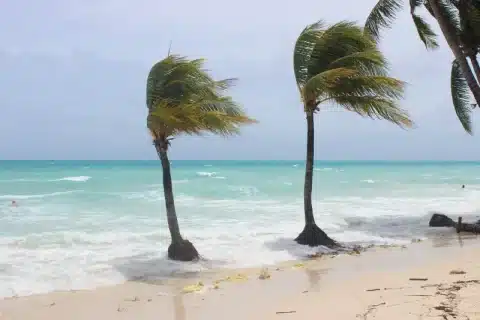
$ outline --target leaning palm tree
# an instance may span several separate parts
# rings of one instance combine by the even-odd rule
[[[314,158],[314,115],[321,110],[323,106],[336,105],[346,110],[351,111],[365,117],[385,119],[402,127],[410,127],[412,123],[407,113],[398,106],[396,101],[403,96],[404,85],[402,81],[389,77],[387,62],[371,37],[365,35],[361,27],[356,26],[355,23],[343,21],[328,27],[320,21],[306,27],[297,39],[294,50],[294,71],[297,85],[306,115],[307,127],[307,147],[304,189],[304,204],[305,226],[303,230],[295,240],[300,244],[315,246],[321,245],[333,247],[338,244],[318,227],[315,222],[312,204],[312,189]]]
[[[472,15],[475,0],[409,0],[410,12],[420,38],[424,43],[427,49],[434,49],[438,47],[436,39],[437,35],[423,18],[417,14],[417,10],[423,7],[436,19],[445,38],[455,57],[452,67],[451,82],[453,104],[458,117],[464,128],[468,133],[472,134],[471,127],[470,114],[471,110],[470,95],[469,90],[472,94],[478,106],[480,102],[480,87],[478,82],[468,63],[467,57],[472,59],[472,55],[466,50],[469,46],[464,43],[465,38],[462,34],[462,24],[460,15],[462,15],[471,22],[473,17],[478,24],[479,14]],[[380,37],[380,33],[381,29],[390,27],[395,19],[398,12],[403,6],[403,0],[379,0],[368,17],[365,26],[365,31],[377,41]],[[468,9],[465,10],[459,10],[460,4]],[[465,30],[469,35],[473,35],[472,31]],[[474,68],[478,66],[475,61],[472,61]],[[480,76],[478,72],[476,77]]]
[[[152,136],[154,145],[161,162],[163,170],[163,185],[168,225],[171,237],[171,243],[168,249],[168,257],[173,260],[191,261],[199,258],[199,254],[191,242],[183,238],[180,232],[174,200],[170,164],[168,157],[168,150],[173,137],[181,135],[200,135],[204,133],[211,133],[226,136],[239,133],[240,125],[256,122],[247,116],[237,103],[230,97],[225,94],[227,89],[233,85],[235,79],[227,79],[219,81],[213,80],[209,73],[203,69],[204,59],[189,60],[184,57],[169,55],[168,57],[157,63],[152,68],[147,79],[146,102],[148,109],[147,126]]]

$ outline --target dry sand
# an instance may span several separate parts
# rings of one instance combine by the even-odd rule
[[[426,242],[412,244],[407,248],[379,248],[356,255],[325,256],[317,259],[290,263],[268,268],[269,279],[259,279],[260,270],[227,270],[215,273],[199,274],[194,278],[179,280],[166,284],[155,284],[131,281],[125,284],[88,291],[61,292],[0,300],[0,319],[7,320],[115,320],[119,319],[146,320],[200,320],[229,319],[268,320],[325,319],[329,320],[372,319],[398,320],[419,319],[480,319],[480,239],[471,239],[464,243],[450,237],[450,243]],[[203,286],[199,292],[188,293],[182,292],[185,286],[194,284],[202,280]],[[416,281],[410,278],[423,278]]]

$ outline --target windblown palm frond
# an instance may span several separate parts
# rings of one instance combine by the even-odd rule
[[[390,28],[398,13],[403,7],[403,0],[379,0],[372,10],[367,18],[365,25],[365,29],[366,33],[373,37],[376,42],[380,39],[380,32],[382,28]]]
[[[294,66],[295,74],[301,74],[297,78],[297,83],[306,112],[313,112],[320,109],[323,103],[335,104],[364,116],[375,118],[382,118],[404,127],[408,127],[412,125],[407,113],[398,106],[396,101],[403,97],[404,87],[404,82],[388,76],[388,62],[379,50],[375,41],[364,33],[363,29],[351,22],[342,21],[326,28],[322,22],[317,23],[315,28],[307,28],[300,34],[301,46],[296,45],[294,51]]]
[[[255,121],[247,116],[242,108],[230,97],[225,95],[226,90],[233,86],[236,79],[227,79],[215,81],[203,67],[204,59],[190,60],[179,56],[171,55],[153,66],[147,80],[147,106],[149,110],[147,125],[150,131],[165,137],[178,134],[199,135],[208,132],[224,135],[238,134],[240,125],[254,123]]]
[[[458,63],[455,60],[452,64],[451,77],[451,89],[452,99],[455,111],[463,127],[467,133],[472,134],[471,117],[471,100],[470,91],[462,72],[461,71]]]
[[[398,13],[403,7],[403,0],[379,0],[367,18],[365,25],[365,32],[369,35],[377,42],[380,38],[381,29],[382,29],[391,27]],[[426,4],[427,0],[409,0],[410,8],[410,12],[419,36],[422,41],[425,45],[427,49],[434,49],[438,47],[438,44],[436,39],[437,35],[426,21],[416,13],[416,9]]]

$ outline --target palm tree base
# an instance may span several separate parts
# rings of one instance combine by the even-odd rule
[[[310,224],[306,224],[303,230],[295,240],[298,244],[312,246],[310,247],[321,246],[325,246],[331,248],[340,246],[339,244],[328,236],[327,234],[314,223]]]
[[[187,240],[181,240],[183,241],[173,243],[172,242],[168,248],[168,258],[172,260],[181,261],[195,261],[199,259],[199,253],[191,242]]]

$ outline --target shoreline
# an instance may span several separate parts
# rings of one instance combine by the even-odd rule
[[[364,313],[368,311],[365,320],[375,313],[386,315],[377,319],[396,319],[397,314],[403,314],[403,319],[409,319],[410,307],[421,313],[427,310],[432,315],[439,314],[439,320],[446,311],[424,306],[426,302],[442,307],[443,296],[435,294],[439,291],[451,296],[456,305],[447,309],[458,314],[476,311],[467,303],[480,298],[480,248],[476,236],[464,235],[455,239],[457,235],[447,234],[442,245],[431,240],[411,244],[405,249],[401,247],[376,247],[358,254],[340,254],[336,256],[325,255],[315,259],[291,261],[268,267],[267,273],[260,268],[252,268],[199,273],[193,276],[156,283],[139,280],[92,290],[76,290],[0,299],[0,320],[63,319],[157,319],[160,313],[163,319],[185,320],[196,319],[277,319],[282,316],[292,319],[309,318],[318,313],[333,319],[362,319]],[[329,308],[340,301],[349,308],[333,309]],[[480,319],[480,311],[476,315],[472,313],[469,319]],[[451,270],[459,270],[467,273],[451,275]],[[392,302],[406,300],[411,302],[397,305]],[[411,282],[412,277],[429,279]],[[462,292],[469,292],[473,297],[463,297]],[[258,279],[261,274],[268,279]],[[204,286],[194,286],[201,281]],[[397,290],[384,288],[404,288]]]

